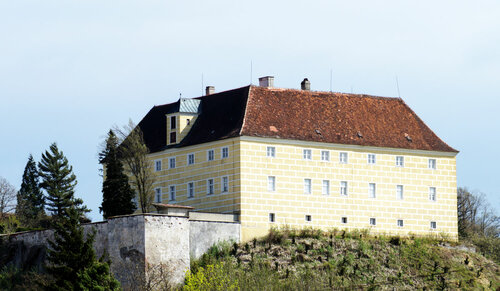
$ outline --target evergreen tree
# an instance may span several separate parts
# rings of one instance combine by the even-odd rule
[[[42,180],[41,186],[47,193],[47,210],[52,212],[53,216],[57,219],[62,217],[66,213],[65,210],[74,205],[82,214],[89,211],[86,207],[82,207],[83,201],[74,197],[74,189],[77,183],[76,178],[72,170],[72,166],[70,166],[67,159],[64,155],[58,148],[55,142],[50,147],[50,152],[48,151],[42,154],[42,158],[38,165],[39,169],[39,173]]]
[[[46,266],[48,273],[52,276],[54,280],[50,286],[47,286],[49,290],[120,290],[120,285],[113,277],[109,269],[109,263],[101,260],[97,260],[93,246],[95,231],[89,234],[84,239],[84,233],[83,228],[80,223],[80,211],[73,206],[64,210],[65,214],[55,225],[54,241],[49,240],[48,259],[49,264]]]
[[[17,198],[16,215],[23,225],[32,227],[39,226],[39,222],[44,213],[44,205],[45,203],[43,194],[40,187],[38,170],[32,155],[30,155],[23,174],[21,187],[17,194]]]
[[[112,216],[130,214],[135,211],[136,207],[132,200],[134,198],[135,194],[128,182],[128,178],[124,173],[123,165],[118,156],[118,139],[111,129],[106,140],[106,148],[99,154],[100,162],[105,165],[105,177],[102,189],[103,201],[99,211],[102,212],[105,219]]]

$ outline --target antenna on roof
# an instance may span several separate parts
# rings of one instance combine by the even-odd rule
[[[401,98],[400,93],[399,84],[397,74],[396,76],[396,83],[397,87],[398,97]]]
[[[204,88],[204,83],[203,72],[201,75],[201,90],[202,92],[201,96],[203,96]]]
[[[179,98],[182,98],[182,93],[180,91],[179,96]]]
[[[252,85],[252,81],[253,69],[253,63],[251,59],[250,68],[250,85]]]
[[[332,92],[332,68],[330,71],[330,92]]]

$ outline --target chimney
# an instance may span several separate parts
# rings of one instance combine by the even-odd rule
[[[259,86],[261,87],[265,87],[272,88],[274,85],[274,77],[272,76],[267,76],[259,78]]]
[[[301,88],[302,90],[306,90],[309,91],[310,89],[310,82],[307,78],[303,78],[305,79],[301,82]]]
[[[213,86],[206,86],[206,95],[210,95],[215,93],[215,87]]]

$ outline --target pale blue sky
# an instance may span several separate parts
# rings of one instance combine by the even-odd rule
[[[202,93],[201,74],[205,85],[215,85],[217,92],[250,84],[250,63],[253,63],[253,84],[259,76],[274,75],[276,87],[299,88],[302,78],[309,77],[313,90],[329,91],[331,69],[333,73],[333,91],[361,93],[397,97],[396,74],[399,80],[401,97],[444,141],[460,151],[457,160],[458,184],[486,193],[491,204],[500,210],[499,170],[500,76],[500,1],[207,1],[17,1],[0,0],[0,174],[18,188],[28,156],[31,152],[37,161],[52,142],[56,141],[73,166],[78,179],[77,193],[93,211],[90,217],[95,221],[102,218],[98,211],[101,200],[101,181],[97,159],[98,145],[111,126],[127,124],[129,118],[138,123],[152,106],[176,101],[181,93],[183,97],[196,97]]]

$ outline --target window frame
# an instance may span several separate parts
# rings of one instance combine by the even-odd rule
[[[155,172],[163,171],[162,170],[162,160],[160,159],[156,160],[155,161]]]
[[[221,158],[224,159],[229,157],[229,149],[226,145],[226,147],[222,147],[221,150]]]
[[[174,185],[170,185],[169,188],[169,201],[176,201],[176,186]]]
[[[429,200],[433,202],[436,202],[437,200],[437,191],[436,187],[432,186],[430,187],[429,188]]]
[[[312,160],[312,149],[303,149],[303,159],[306,160]]]
[[[271,223],[275,223],[276,221],[276,214],[274,213],[269,213],[268,218],[269,218],[269,222]]]
[[[348,197],[348,181],[340,181],[340,196]],[[344,188],[344,192],[343,190]]]
[[[432,170],[436,170],[437,168],[437,160],[435,159],[429,158],[428,161],[428,168]]]
[[[368,186],[369,192],[368,190],[369,198],[374,199],[377,197],[376,189],[377,189],[376,183],[369,183],[369,188]]]
[[[399,185],[396,185],[396,199],[399,200],[404,200],[404,187],[405,186],[397,184]]]
[[[400,227],[404,227],[404,220],[402,219],[398,219],[397,222],[397,226]]]
[[[207,190],[206,188],[207,192],[207,195],[213,195],[215,190],[214,181],[214,179],[212,178],[210,178],[206,180]]]
[[[207,161],[214,161],[215,159],[215,153],[214,149],[210,149],[208,150],[207,151]]]
[[[193,153],[191,153],[187,155],[187,164],[189,165],[193,165],[195,162],[195,154]],[[192,161],[191,159],[192,157]]]
[[[266,156],[270,158],[275,158],[276,156],[276,147],[274,146],[267,146],[266,149]]]
[[[170,130],[176,130],[177,126],[177,119],[175,115],[174,116],[170,116]]]
[[[329,196],[330,194],[330,180],[322,180],[322,195],[326,195]]]
[[[305,217],[305,221],[308,222],[312,222],[312,216],[310,214],[306,214]]]
[[[312,194],[312,179],[308,178],[304,178],[304,194],[308,195]]]
[[[371,226],[375,226],[377,225],[376,218],[372,217],[370,217],[369,220],[369,225]]]
[[[325,162],[329,162],[330,160],[330,151],[328,150],[321,150],[321,161]]]
[[[404,167],[404,156],[396,156],[396,167]]]
[[[175,169],[176,167],[176,157],[169,157],[169,169]]]
[[[268,183],[267,188],[269,192],[275,192],[276,190],[276,176],[268,176]]]
[[[432,230],[436,230],[437,228],[437,222],[435,221],[430,221],[430,229]]]
[[[163,195],[161,187],[156,187],[155,190],[155,203],[162,203],[162,193]]]
[[[367,156],[367,161],[369,165],[375,165],[376,163],[376,154],[368,153]]]
[[[190,198],[194,198],[195,196],[195,183],[193,182],[188,182],[187,185],[187,196],[188,200]],[[192,194],[191,192],[192,190]]]
[[[348,164],[348,153],[346,152],[340,152],[339,155],[339,163],[342,164]],[[343,158],[344,156],[345,158],[345,159]]]
[[[341,223],[344,224],[348,224],[348,217],[344,216],[342,217],[341,218]]]
[[[221,179],[221,193],[225,193],[229,192],[229,181],[228,176],[222,176]]]

